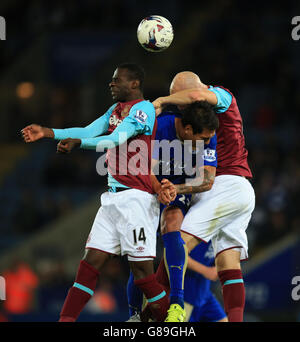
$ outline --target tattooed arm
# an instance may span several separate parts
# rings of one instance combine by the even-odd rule
[[[194,179],[190,182],[187,182],[183,184],[177,184],[175,185],[177,192],[177,194],[186,194],[203,192],[208,191],[212,188],[214,182],[216,171],[216,167],[205,165],[203,168],[203,180],[198,179]]]

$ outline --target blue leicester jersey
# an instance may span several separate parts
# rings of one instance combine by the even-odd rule
[[[184,295],[185,301],[194,305],[195,306],[201,306],[211,294],[210,288],[211,286],[211,281],[199,273],[187,269],[185,276],[185,284],[184,282],[185,290]],[[202,242],[193,249],[189,255],[191,258],[206,266],[214,266],[214,254],[211,242],[208,243]]]
[[[179,118],[182,116],[178,113],[168,112],[163,112],[157,118],[157,128],[152,156],[153,159],[159,161],[154,168],[154,172],[160,182],[165,177],[175,184],[183,184],[187,178],[193,178],[195,175],[195,169],[191,170],[197,165],[208,165],[217,167],[217,153],[216,151],[217,139],[216,135],[210,139],[210,143],[204,146],[204,151],[196,152],[191,149],[185,148],[178,138],[175,126],[175,118]],[[162,151],[165,145],[169,148],[166,154]],[[164,146],[163,142],[167,142]]]

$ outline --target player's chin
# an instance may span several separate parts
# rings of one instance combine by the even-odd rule
[[[118,94],[114,92],[112,92],[111,95],[113,100],[117,102],[123,101],[120,99],[120,98],[119,94]]]

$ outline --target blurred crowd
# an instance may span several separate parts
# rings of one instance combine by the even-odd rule
[[[188,68],[199,74],[204,83],[225,86],[236,95],[244,123],[244,132],[249,153],[249,162],[254,176],[252,180],[256,195],[256,207],[248,229],[250,256],[278,241],[291,232],[300,232],[300,164],[298,131],[300,106],[299,93],[300,89],[299,76],[300,46],[296,47],[290,36],[290,19],[297,14],[297,1],[287,1],[284,8],[274,3],[271,8],[266,4],[256,1],[251,3],[232,1],[227,1],[218,17],[210,16],[201,35],[201,41],[195,41],[189,52],[193,57]],[[21,161],[23,171],[14,171],[1,180],[0,196],[5,200],[11,195],[15,197],[10,211],[2,206],[0,215],[8,217],[1,229],[7,234],[25,237],[37,232],[46,224],[64,215],[104,188],[106,180],[97,175],[95,167],[97,155],[78,152],[62,159],[55,154],[55,143],[38,144],[35,155]],[[145,14],[162,14],[178,23],[178,29],[184,25],[184,15],[190,12],[189,5],[179,1],[154,1],[147,11],[145,2],[116,0],[106,2],[90,1],[53,1],[49,2],[33,1],[18,1],[18,5],[6,7],[4,16],[10,24],[9,34],[13,39],[7,42],[7,48],[0,58],[2,69],[9,67],[30,42],[41,33],[76,29],[91,30],[121,30],[133,27]],[[22,142],[18,130],[30,122],[41,122],[44,126],[57,127],[80,126],[82,122],[80,99],[81,89],[48,84],[45,91],[46,95],[33,107],[20,98],[11,104],[10,113],[6,119],[6,143]],[[50,266],[45,264],[36,265],[35,270],[17,261],[7,272],[7,279],[24,278],[24,286],[43,298],[39,302],[42,307],[60,305],[70,281],[64,272],[62,263],[55,259]],[[124,286],[128,272],[123,261],[112,261],[106,272],[107,278],[99,286],[99,292],[90,308],[91,312],[115,312],[119,307],[126,308]],[[46,299],[57,290],[57,304]],[[160,13],[151,13],[155,5],[163,7]],[[182,70],[179,60],[175,73]],[[9,195],[13,182],[15,193]],[[29,311],[34,307],[33,298],[24,296],[32,299]],[[124,17],[124,11],[131,14]],[[173,9],[168,14],[168,7]],[[11,309],[5,307],[6,313]]]

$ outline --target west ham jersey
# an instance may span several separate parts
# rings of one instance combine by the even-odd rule
[[[151,171],[151,155],[152,141],[154,138],[156,130],[156,122],[154,106],[148,101],[140,99],[128,102],[119,102],[113,109],[110,115],[109,120],[108,134],[112,133],[117,126],[126,118],[136,125],[136,131],[137,135],[129,139],[124,143],[114,148],[108,149],[106,154],[109,174],[109,183],[115,181],[126,187],[134,188],[152,193],[154,193],[152,186],[150,177]]]
[[[221,86],[212,87],[211,85],[208,89],[216,94],[218,101],[217,105],[215,106],[215,110],[218,115],[219,121],[219,128],[217,131],[217,138],[218,142],[217,146],[218,160],[218,165],[216,173],[216,176],[223,175],[234,175],[243,176],[247,178],[251,178],[252,174],[247,161],[248,152],[245,147],[245,141],[243,133],[243,124],[239,109],[234,95],[227,89]]]
[[[64,129],[53,129],[55,139],[59,140],[67,138],[74,138],[81,139],[81,148],[97,150],[98,144],[111,147],[106,147],[107,150],[106,159],[108,167],[108,185],[118,187],[130,187],[153,193],[150,177],[151,167],[151,143],[155,135],[156,127],[155,107],[148,101],[141,99],[132,101],[115,103],[101,116],[85,127],[76,127]],[[106,135],[112,135],[115,130],[122,122],[123,124],[113,138],[106,138]],[[132,138],[123,138],[127,135]],[[120,134],[125,134],[122,138]]]

